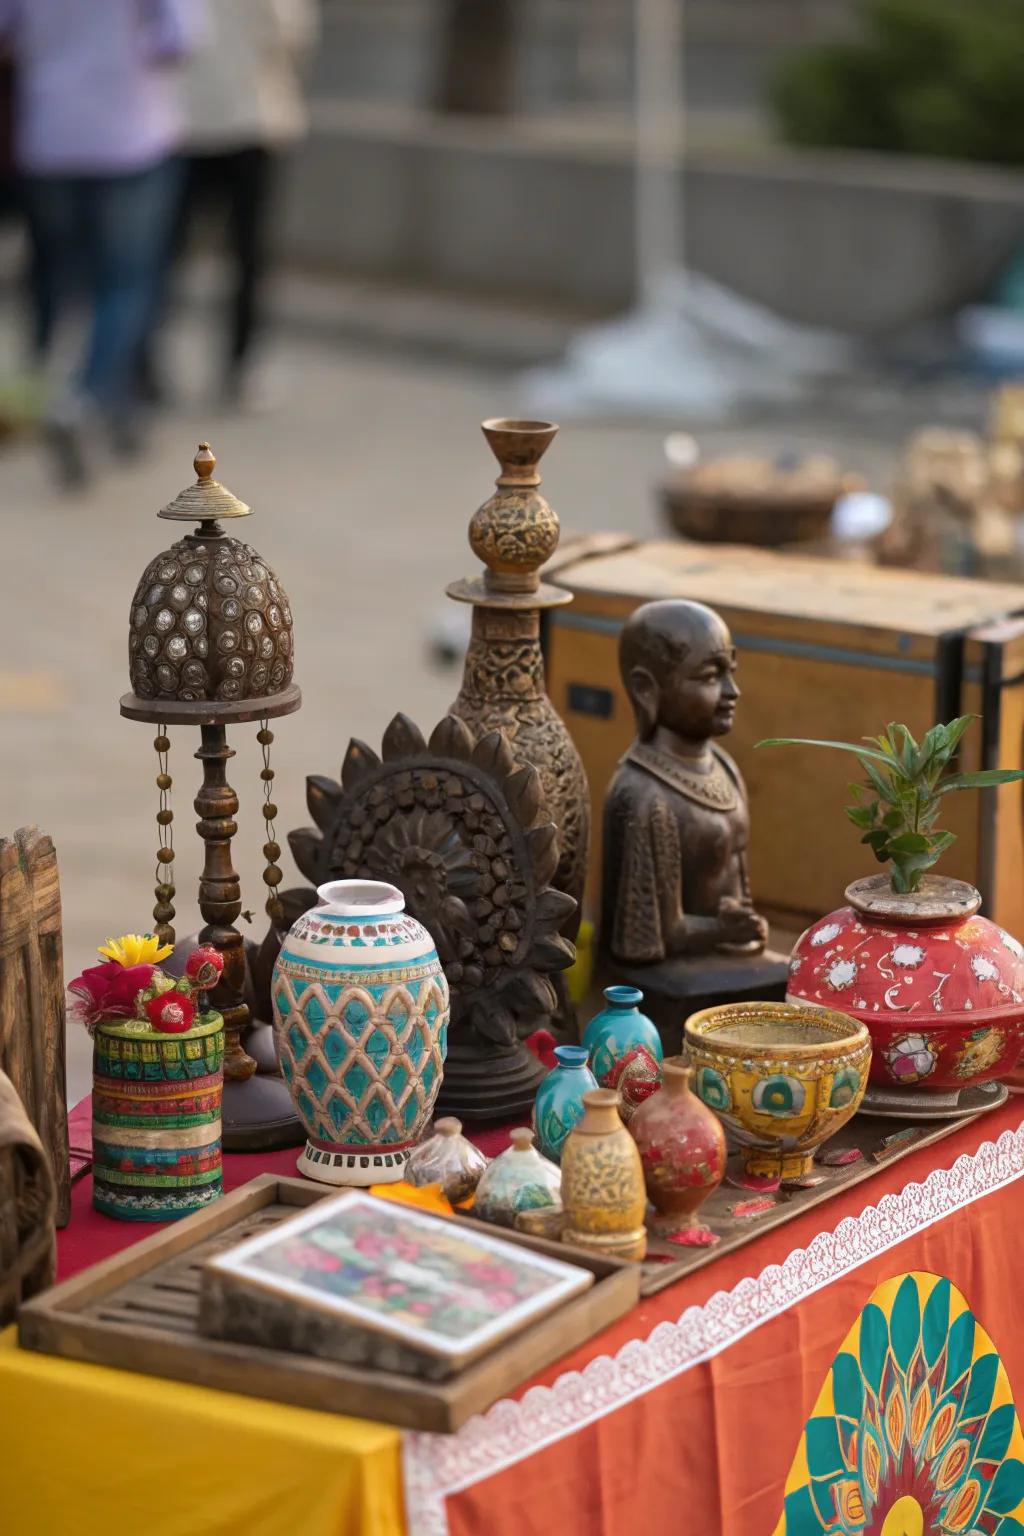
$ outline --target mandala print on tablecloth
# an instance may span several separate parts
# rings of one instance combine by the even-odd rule
[[[949,1279],[913,1272],[886,1282],[876,1290],[847,1336],[827,1376],[802,1437],[786,1485],[784,1511],[773,1536],[1003,1536],[1024,1536],[1024,1441],[1007,1376],[993,1344]]]
[[[408,1527],[415,1536],[450,1536],[448,1500],[553,1445],[571,1441],[587,1427],[735,1345],[821,1289],[985,1197],[1024,1179],[1024,1126],[1015,1126],[970,1154],[959,1155],[952,1167],[933,1168],[923,1183],[913,1181],[841,1221],[835,1229],[817,1232],[806,1249],[795,1249],[781,1262],[738,1281],[729,1291],[718,1291],[703,1306],[689,1305],[676,1320],[660,1322],[648,1336],[629,1339],[613,1356],[601,1355],[558,1377],[552,1385],[532,1385],[516,1400],[503,1399],[450,1435],[409,1431],[403,1435],[403,1467]],[[827,1530],[820,1521],[800,1527],[798,1509],[792,1509],[792,1524],[781,1523],[774,1536]],[[785,1488],[790,1494],[809,1482],[796,1461]],[[996,1532],[1011,1536],[1022,1517],[1016,1510]],[[952,1316],[966,1306],[950,1287]],[[846,1528],[857,1536],[867,1536],[863,1525]],[[936,1286],[934,1277],[914,1276],[915,1281]],[[834,1522],[831,1536],[844,1536],[842,1524]],[[919,1307],[926,1306],[926,1291],[919,1290]]]

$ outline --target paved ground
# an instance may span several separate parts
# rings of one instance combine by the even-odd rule
[[[432,664],[426,637],[444,606],[444,583],[475,568],[466,540],[467,519],[488,492],[495,471],[476,424],[514,408],[511,376],[483,367],[358,349],[314,336],[309,325],[275,342],[268,361],[283,394],[274,414],[229,418],[202,405],[207,386],[204,330],[195,318],[177,327],[173,352],[182,397],[160,422],[146,460],[109,469],[90,494],[73,499],[55,491],[37,443],[18,443],[0,460],[0,567],[4,573],[0,662],[0,829],[35,822],[55,837],[61,864],[67,976],[91,961],[93,946],[107,935],[150,926],[157,804],[150,728],[120,719],[117,699],[127,687],[127,621],[134,584],[148,560],[175,537],[154,512],[190,480],[196,441],[209,437],[219,457],[219,476],[256,508],[246,533],[277,570],[292,599],[304,709],[280,724],[275,752],[280,832],[305,823],[304,776],[336,772],[352,733],[374,743],[398,708],[430,728],[454,695],[456,677]],[[661,527],[651,490],[661,469],[661,427],[567,427],[546,458],[546,489],[566,529],[617,528],[648,535]],[[800,412],[785,420],[706,432],[707,445],[819,446],[884,480],[895,426],[883,412],[865,426]],[[253,727],[240,727],[232,780],[242,799],[236,855],[246,900],[262,919],[260,783]],[[175,728],[171,758],[177,817],[179,933],[197,925],[193,893],[201,861],[189,804],[199,779],[189,733]],[[71,1051],[72,1098],[84,1092],[89,1078],[86,1041],[75,1034]]]

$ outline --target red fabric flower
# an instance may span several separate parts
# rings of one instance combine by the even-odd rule
[[[185,994],[172,990],[145,1001],[145,1012],[152,1027],[158,1031],[170,1033],[185,1032],[193,1025],[196,1010],[194,1002]]]
[[[114,960],[100,965],[88,968],[68,985],[68,991],[76,998],[76,1012],[90,1030],[103,1019],[133,1016],[135,1009],[135,1002],[139,992],[147,988],[151,983],[155,967],[150,964],[125,967]]]
[[[553,1070],[558,1064],[554,1053],[557,1042],[553,1034],[545,1029],[537,1029],[526,1038],[525,1043],[528,1050],[538,1058],[548,1070]]]
[[[207,990],[215,987],[224,969],[223,955],[211,943],[198,947],[192,951],[187,960],[185,970],[186,976],[198,990]]]

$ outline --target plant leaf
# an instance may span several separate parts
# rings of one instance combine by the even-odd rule
[[[891,723],[888,729],[891,737],[895,743],[897,732],[902,738],[902,747],[899,753],[900,762],[904,773],[908,779],[914,776],[918,767],[918,744],[907,726],[901,723]]]
[[[950,756],[954,753],[961,739],[972,722],[979,717],[973,713],[956,718],[945,726],[946,742]]]
[[[939,857],[939,852],[930,851],[894,861],[894,885],[896,880],[895,872],[898,872],[906,884],[895,888],[909,891],[917,889],[921,875],[936,863]]]
[[[948,831],[942,831],[935,834],[931,839],[931,845],[933,851],[937,856],[950,847],[956,840],[956,834]]]
[[[992,769],[952,775],[940,782],[935,792],[939,796],[955,791],[966,789],[985,788],[1024,779],[1024,769]]]
[[[932,844],[930,838],[918,832],[907,831],[889,841],[888,847],[891,855],[895,857],[903,855],[912,856],[928,852]]]
[[[862,757],[860,759],[861,765],[871,784],[879,796],[888,804],[892,804],[898,799],[898,791],[892,780],[885,777],[873,763]]]
[[[947,743],[947,727],[943,725],[935,725],[928,730],[922,740],[921,747],[921,765],[922,769],[928,768],[936,757],[946,749]]]
[[[804,745],[831,748],[852,753],[861,758],[870,758],[886,767],[892,768],[893,762],[892,757],[872,748],[839,741],[802,738],[767,738],[755,744],[756,748],[767,746]]]

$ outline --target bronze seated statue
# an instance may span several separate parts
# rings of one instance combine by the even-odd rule
[[[682,1023],[690,1012],[720,1002],[784,998],[787,969],[784,957],[765,952],[769,925],[753,908],[747,872],[749,818],[746,791],[736,764],[714,739],[730,732],[738,698],[735,652],[728,629],[717,613],[698,603],[667,599],[639,607],[622,629],[619,653],[622,678],[636,715],[637,736],[616,770],[605,804],[603,900],[600,943],[606,970],[645,991],[650,1011],[671,1048],[678,1048]]]

